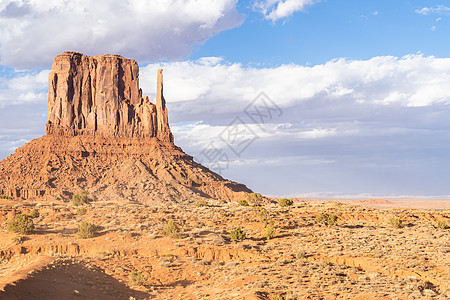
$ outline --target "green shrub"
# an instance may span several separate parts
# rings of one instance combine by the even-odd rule
[[[402,220],[398,218],[392,217],[393,218],[389,218],[388,222],[392,227],[396,228],[400,228],[404,225],[402,225]]]
[[[260,221],[265,224],[266,224],[270,221],[269,220],[270,215],[266,208],[262,208],[260,209],[258,214],[259,214]]]
[[[271,300],[285,300],[285,299],[282,295],[276,294],[278,295],[273,295],[271,298]]]
[[[16,214],[14,218],[10,221],[8,222],[7,227],[8,231],[9,231],[21,234],[29,234],[33,232],[34,228],[34,224],[32,219],[30,216],[23,214]]]
[[[76,206],[87,204],[88,204],[92,201],[89,197],[87,192],[85,191],[81,191],[83,192],[78,193],[74,195],[73,194],[72,201],[73,205]]]
[[[208,206],[208,202],[205,200],[200,200],[196,202],[195,206],[198,207],[206,207]]]
[[[129,274],[129,284],[132,286],[141,286],[145,284],[147,280],[145,276],[141,272],[137,271],[136,271]]]
[[[32,211],[31,209],[30,216],[30,217],[34,219],[34,218],[38,218],[40,215],[38,210],[34,209]]]
[[[180,237],[180,229],[177,225],[173,220],[169,220],[167,224],[165,225],[164,229],[165,235],[173,238],[177,238]]]
[[[84,207],[79,207],[77,210],[77,214],[81,216],[86,214],[87,213],[87,209]]]
[[[237,240],[241,241],[246,239],[246,236],[245,232],[239,227],[237,227],[231,231],[229,236],[231,240]]]
[[[91,238],[95,236],[98,230],[97,226],[94,224],[87,222],[84,221],[79,224],[77,233],[79,238],[84,239]]]
[[[278,202],[279,205],[283,207],[288,207],[293,205],[293,201],[291,199],[283,198],[284,199],[280,199]]]
[[[246,201],[248,200],[242,199],[239,201],[239,205],[242,206],[249,206],[249,203]]]
[[[450,228],[450,226],[446,223],[448,222],[442,221],[438,221],[437,226],[437,228],[441,229],[445,229],[443,230]]]
[[[248,195],[247,193],[246,199],[247,203],[249,203],[256,206],[261,205],[263,200],[263,196],[259,193],[249,193]]]
[[[242,198],[239,202],[239,205],[242,206],[249,206],[250,205],[247,200],[243,199]]]
[[[304,251],[299,251],[298,253],[297,251],[296,257],[299,258],[305,258],[307,257],[307,253]]]
[[[265,236],[267,240],[274,238],[275,234],[276,234],[273,225],[273,220],[266,225],[265,230],[264,236]]]
[[[316,217],[316,221],[320,223],[324,224],[328,226],[332,226],[337,224],[338,217],[336,215],[332,214],[324,213],[322,213]]]
[[[13,200],[13,198],[9,196],[4,195],[0,195],[0,199]]]

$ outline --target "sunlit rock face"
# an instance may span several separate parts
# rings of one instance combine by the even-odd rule
[[[155,137],[164,142],[174,142],[168,122],[167,110],[163,93],[163,84],[162,69],[157,72],[157,93],[156,104],[151,103],[147,96],[142,97],[142,91],[139,87],[139,67],[135,60],[124,58],[118,55],[110,55],[88,56],[75,52],[65,52],[55,58],[49,77],[48,112],[47,134],[52,134],[69,136],[84,135],[128,137]]]

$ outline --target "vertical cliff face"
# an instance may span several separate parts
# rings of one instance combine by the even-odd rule
[[[90,135],[110,137],[155,137],[164,142],[173,142],[173,138],[170,130],[165,102],[162,92],[162,69],[158,72],[156,105],[150,102],[147,96],[142,97],[142,91],[139,87],[139,68],[135,60],[127,59],[117,55],[102,55],[93,57],[74,52],[65,52],[55,58],[49,77],[48,111],[47,134],[54,135],[74,136],[79,135]]]

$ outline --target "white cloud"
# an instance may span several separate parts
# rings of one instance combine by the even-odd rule
[[[443,5],[439,5],[435,7],[424,7],[420,9],[415,10],[416,13],[424,15],[437,14],[450,14],[450,7],[447,7]]]
[[[48,76],[49,70],[43,70],[38,72],[13,73],[11,78],[0,77],[0,109],[9,106],[30,103],[38,103],[47,104]]]
[[[228,63],[220,59],[213,59],[157,64],[151,64],[141,69],[141,85],[145,93],[149,93],[154,97],[154,77],[158,68],[163,68],[165,76],[165,92],[167,101],[174,102],[196,101],[190,108],[194,112],[227,113],[236,111],[251,101],[263,90],[270,97],[283,109],[307,101],[313,101],[320,99],[382,105],[397,105],[414,107],[438,104],[450,104],[450,90],[447,85],[450,80],[450,58],[426,57],[422,55],[409,55],[401,58],[389,56],[375,57],[368,60],[351,60],[339,59],[320,65],[309,67],[293,64],[261,69],[244,66],[238,63]]]
[[[320,100],[332,102],[341,101],[363,104],[388,105],[397,105],[409,107],[416,107],[450,103],[450,91],[447,86],[450,81],[450,58],[426,57],[422,55],[410,55],[400,58],[388,56],[377,57],[367,60],[353,60],[337,59],[324,64],[308,67],[292,64],[271,68],[255,68],[236,63],[231,63],[215,57],[202,58],[195,61],[173,62],[157,64],[150,64],[141,68],[141,86],[145,94],[155,97],[155,75],[158,68],[164,68],[165,84],[165,96],[169,103],[176,103],[174,111],[183,110],[188,104],[191,114],[201,113],[226,114],[239,112],[259,94],[262,90],[283,109],[303,103]],[[46,104],[47,83],[49,71],[12,73],[9,78],[0,76],[0,106],[39,101]]]
[[[307,192],[324,191],[425,194],[448,193],[447,184],[441,180],[443,174],[450,176],[448,156],[450,149],[446,141],[450,138],[450,122],[448,118],[450,111],[450,58],[426,57],[422,55],[410,55],[399,58],[390,56],[377,57],[367,60],[353,60],[337,59],[324,64],[309,67],[292,64],[269,68],[256,68],[212,58],[193,61],[153,64],[141,68],[141,85],[144,91],[154,99],[156,69],[163,67],[165,79],[165,97],[168,102],[169,114],[176,143],[198,160],[219,172],[217,164],[206,161],[202,152],[211,142],[228,156],[229,161],[221,162],[227,167],[220,171],[225,177],[246,182],[250,187],[263,192],[275,194],[303,191]],[[238,158],[219,136],[237,116],[249,123],[257,138]],[[243,110],[262,90],[282,109],[283,114],[260,126],[254,125]],[[306,164],[308,158],[314,162],[327,162]]]
[[[0,54],[1,64],[19,68],[30,68],[38,66],[48,66],[55,56],[67,50],[75,50],[91,55],[110,53],[118,54],[136,59],[141,62],[185,58],[189,55],[193,46],[203,42],[219,32],[241,25],[243,19],[236,10],[237,0],[135,0],[131,1],[109,0],[3,0],[0,4]]]
[[[274,22],[280,19],[283,19],[288,17],[299,11],[305,11],[305,8],[319,2],[318,0],[265,0],[261,1],[256,1],[254,4],[254,9],[262,13],[265,17],[265,18]]]

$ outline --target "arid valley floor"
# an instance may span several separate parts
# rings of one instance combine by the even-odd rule
[[[450,230],[436,227],[439,221],[450,222],[449,202],[441,202],[438,210],[414,209],[369,207],[362,202],[356,205],[350,201],[295,201],[291,207],[281,207],[275,202],[258,206],[245,206],[217,201],[163,205],[149,205],[95,201],[86,206],[87,214],[79,215],[76,207],[69,202],[41,202],[1,200],[0,213],[0,289],[0,299],[429,299],[449,299]],[[40,214],[34,219],[36,231],[19,242],[15,235],[6,230],[7,221],[17,212],[29,213],[34,209]],[[94,238],[82,239],[77,237],[77,225],[83,221],[89,221],[99,226],[100,230]],[[317,217],[322,213],[335,214],[338,218],[336,225],[328,226],[318,221]],[[180,229],[178,236],[171,237],[164,235],[164,226],[173,219]],[[229,232],[238,225],[246,233],[246,240],[230,241]],[[265,225],[272,220],[276,235],[268,241],[264,236]],[[387,221],[391,218],[402,219],[402,228],[395,228]],[[133,272],[142,275],[142,280],[136,284],[130,276]]]

